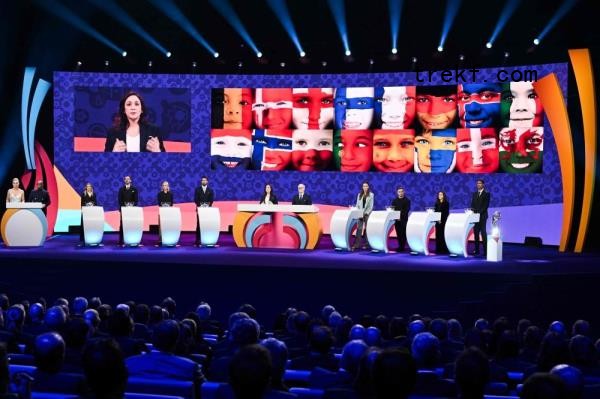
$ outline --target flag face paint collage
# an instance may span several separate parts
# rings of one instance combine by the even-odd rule
[[[544,130],[544,113],[542,105],[531,82],[511,82],[428,86],[306,88],[218,88],[211,91],[211,168],[224,170],[297,171],[309,172],[324,171],[402,173],[542,173]]]

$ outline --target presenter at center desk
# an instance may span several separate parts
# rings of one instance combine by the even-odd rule
[[[98,206],[96,195],[93,188],[92,184],[88,182],[86,185],[81,197],[81,207],[90,206]],[[81,221],[80,236],[80,241],[83,245],[84,241],[84,234],[83,215],[82,211]]]
[[[273,191],[271,184],[266,183],[265,188],[264,187],[264,192],[261,197],[260,202],[260,204],[273,205],[279,204],[276,196]]]
[[[309,194],[306,193],[304,184],[300,183],[298,186],[298,194],[294,195],[293,199],[292,200],[292,205],[312,205],[312,200]]]
[[[369,216],[373,209],[374,205],[374,193],[370,191],[369,182],[364,182],[362,185],[361,191],[357,194],[356,207],[357,208],[362,211],[362,217],[359,218],[358,223],[356,234],[356,238],[353,247],[352,245],[352,250],[358,249],[362,244],[363,237],[366,235],[366,227]]]
[[[42,209],[43,213],[47,215],[47,207],[51,204],[51,200],[48,192],[43,187],[43,180],[38,180],[37,183],[36,188],[31,191],[28,198],[28,202],[34,202],[41,203],[44,205]]]
[[[157,203],[159,207],[173,207],[173,195],[170,189],[168,181],[164,181],[161,186],[161,190],[157,196]],[[161,238],[162,234],[159,233],[159,240],[156,246],[161,246],[162,244]],[[158,220],[158,224],[159,232],[161,227],[160,224],[160,215]]]
[[[130,176],[124,176],[124,185],[119,189],[118,196],[119,208],[119,212],[121,212],[120,208],[127,206],[137,206],[138,202],[138,192],[136,188],[132,185],[132,181]],[[124,245],[123,236],[123,228],[122,213],[120,218],[119,241],[119,245]]]

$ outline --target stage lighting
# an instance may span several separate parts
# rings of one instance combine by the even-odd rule
[[[110,64],[109,60],[105,60],[104,63],[105,67],[108,67]]]
[[[256,55],[259,59],[260,58],[263,56],[262,52],[257,52]]]
[[[487,42],[486,44],[486,48],[490,49],[491,47],[492,49],[492,44],[491,42]]]
[[[327,66],[327,62],[326,61],[322,61],[321,64],[324,68],[325,67]]]
[[[152,61],[148,61],[148,67],[152,68],[151,67],[153,66],[153,62]]]
[[[166,57],[169,58],[173,55],[172,54],[170,51],[167,51],[165,54]]]
[[[299,57],[305,57],[306,55],[307,54],[303,51],[301,51],[299,55],[301,56]]]
[[[281,62],[280,65],[280,67],[284,68],[286,65],[286,63],[285,62]]]
[[[351,55],[351,51],[350,50],[346,50],[345,53],[346,56],[350,56]]]
[[[397,48],[392,48],[391,53],[393,54],[397,54],[398,51]]]
[[[437,51],[439,52],[443,52],[444,49],[443,46],[442,47],[441,45],[437,47]]]
[[[510,54],[507,50],[504,54],[504,57],[507,58],[511,55]]]
[[[237,68],[242,68],[243,66],[243,62],[241,61],[239,61],[237,65],[239,67]]]
[[[413,64],[417,62],[418,61],[417,57],[412,57],[411,60]]]
[[[533,44],[537,46],[538,45],[540,44],[540,40],[537,38],[536,37],[533,41]]]
[[[369,64],[372,65],[374,64],[374,60],[373,59],[369,59]]]
[[[77,61],[77,66],[80,67],[82,66],[82,61]]]
[[[464,61],[465,57],[463,54],[460,54],[459,56],[459,60],[462,61]]]
[[[197,67],[197,62],[195,61],[192,62],[192,67],[195,68]]]
[[[127,51],[123,51],[121,55],[123,56],[121,57],[126,57],[127,55]]]
[[[218,52],[214,52],[213,55],[214,58],[218,58],[220,54]]]

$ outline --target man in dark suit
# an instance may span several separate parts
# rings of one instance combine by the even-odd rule
[[[124,185],[119,190],[118,195],[119,209],[119,213],[121,207],[130,206],[138,206],[138,192],[136,188],[132,185],[132,181],[130,176],[124,176]],[[123,227],[122,214],[121,217],[119,232],[119,245],[124,245],[123,232]]]
[[[292,205],[312,205],[312,200],[310,196],[305,191],[305,185],[301,183],[298,186],[298,194],[294,195],[294,196],[292,200]]]
[[[391,205],[395,211],[400,211],[400,219],[395,222],[395,229],[397,237],[398,243],[398,252],[404,251],[406,244],[407,239],[406,234],[406,228],[408,220],[411,204],[410,198],[406,197],[404,188],[398,186],[397,191],[397,197],[392,201]]]
[[[31,191],[28,198],[28,202],[36,202],[41,203],[45,206],[41,209],[45,215],[47,213],[47,209],[51,202],[49,194],[43,187],[43,180],[38,180],[37,183],[36,188]]]
[[[208,179],[205,175],[201,179],[201,186],[195,189],[194,201],[197,207],[203,206],[208,206],[212,207],[214,200],[214,191],[208,187]],[[196,237],[195,246],[200,246],[201,245],[199,221],[197,219],[196,228]]]
[[[490,193],[484,189],[484,182],[481,178],[477,182],[477,191],[472,196],[471,206],[470,206],[474,213],[478,213],[480,216],[479,222],[474,224],[474,238],[475,248],[472,254],[476,255],[480,254],[479,245],[480,239],[479,235],[481,234],[483,245],[483,253],[485,256],[487,249],[487,235],[486,226],[488,215],[488,210],[490,199]]]

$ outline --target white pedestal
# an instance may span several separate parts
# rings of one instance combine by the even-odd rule
[[[138,246],[141,242],[144,224],[143,209],[142,207],[133,206],[131,207],[121,207],[121,212],[123,227],[123,232],[124,244],[130,246]]]
[[[429,211],[425,212],[412,212],[407,222],[406,232],[408,244],[412,252],[428,255],[430,254],[428,246],[428,239],[431,231],[435,226],[436,222],[441,221],[441,212],[436,212]]]
[[[341,209],[335,210],[331,218],[330,225],[330,235],[335,248],[339,250],[351,250],[350,238],[354,225],[356,225],[357,221],[363,214],[362,210],[355,208],[349,209]]]
[[[200,232],[201,245],[210,246],[216,245],[220,234],[220,210],[216,207],[197,207],[197,215]]]
[[[180,209],[177,207],[159,207],[160,231],[160,239],[163,246],[173,246],[177,245],[180,237],[182,222]]]
[[[387,243],[390,229],[394,222],[400,218],[400,211],[388,210],[382,210],[378,211],[372,211],[369,217],[366,230],[369,244],[371,248],[374,252],[383,252],[388,253],[389,251]]]
[[[501,236],[494,237],[491,233],[487,237],[487,261],[498,262],[502,261],[503,257],[503,241]]]
[[[42,210],[44,204],[38,203],[21,202],[23,203],[6,203],[6,210],[2,218],[1,225],[1,234],[5,246],[10,247],[34,247],[44,245],[48,230],[47,219]]]
[[[462,213],[451,213],[446,221],[445,232],[445,238],[448,249],[451,255],[467,257],[467,239],[470,231],[475,223],[479,222],[480,215],[478,213],[468,212]]]
[[[84,234],[84,245],[100,245],[102,242],[104,231],[104,226],[105,220],[103,207],[97,206],[82,206],[82,217],[83,223],[82,227]]]

